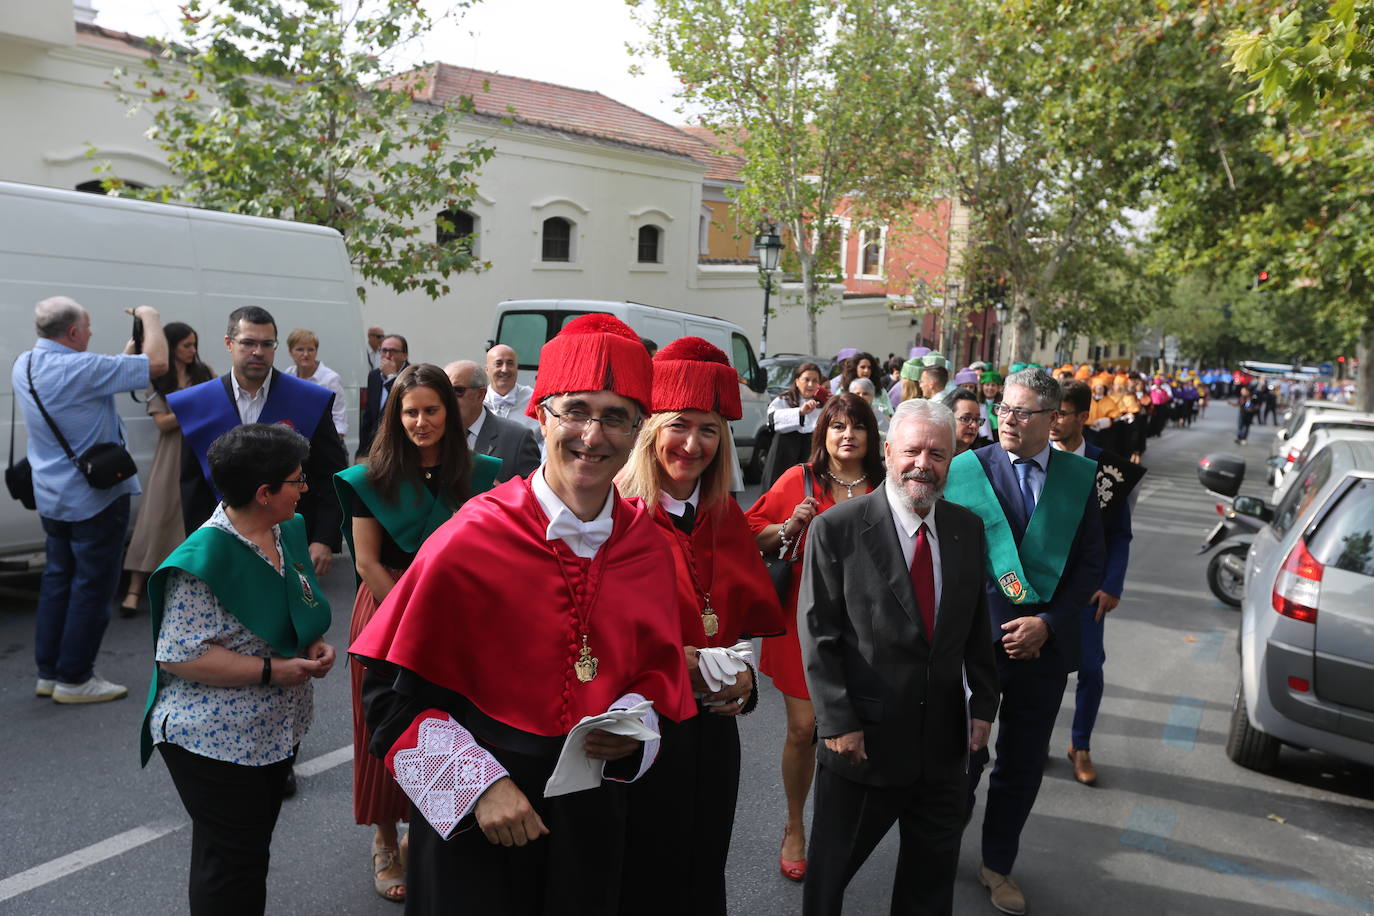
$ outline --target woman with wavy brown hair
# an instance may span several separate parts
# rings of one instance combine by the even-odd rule
[[[393,384],[365,465],[356,465],[336,474],[335,486],[343,512],[343,532],[352,552],[359,584],[350,625],[350,643],[356,639],[426,539],[455,513],[466,499],[493,486],[501,460],[469,453],[453,386],[443,370],[431,364],[413,364],[402,371]],[[372,869],[376,893],[393,902],[404,902],[406,889],[396,823],[407,820],[411,804],[379,760],[368,753],[369,734],[364,721],[361,698],[362,666],[350,665],[354,727],[354,814],[357,824],[376,825],[372,846]]]
[[[883,474],[876,418],[868,403],[857,395],[847,393],[831,397],[821,409],[814,429],[809,463],[789,468],[745,514],[760,552],[789,558],[793,570],[783,610],[786,618],[795,623],[806,531],[812,518],[839,503],[864,494],[882,483]],[[804,879],[806,864],[803,811],[813,778],[815,762],[815,716],[806,683],[800,645],[794,623],[786,634],[762,640],[759,668],[785,696],[787,731],[782,756],[782,775],[789,816],[782,840],[779,866],[782,874],[795,882]]]

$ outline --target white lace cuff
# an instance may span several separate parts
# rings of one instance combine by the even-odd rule
[[[440,836],[447,840],[460,823],[471,811],[482,794],[494,783],[509,774],[489,752],[477,744],[470,732],[443,711],[432,709],[420,714],[387,754],[386,762],[398,784]]]

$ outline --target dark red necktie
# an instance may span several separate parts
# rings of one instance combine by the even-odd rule
[[[929,641],[933,644],[936,604],[932,553],[924,522],[918,528],[910,573],[917,608]]]

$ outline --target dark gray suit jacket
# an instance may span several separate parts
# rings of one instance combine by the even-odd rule
[[[477,453],[502,459],[502,467],[496,477],[496,482],[503,482],[515,476],[526,477],[538,467],[541,459],[539,447],[532,430],[521,424],[497,416],[484,406],[485,418],[477,436],[475,449]]]
[[[966,669],[971,692],[970,716],[992,722],[998,706],[998,685],[984,582],[984,531],[981,519],[963,507],[940,499],[935,508],[936,533],[939,540],[942,588],[932,646],[916,608],[913,590],[884,489],[880,486],[869,494],[838,505],[815,519],[808,533],[798,607],[798,631],[821,739],[863,729],[868,760],[857,765],[819,745],[819,762],[855,782],[878,786],[905,786],[923,778],[930,782],[962,777],[966,769],[969,736],[962,677]]]

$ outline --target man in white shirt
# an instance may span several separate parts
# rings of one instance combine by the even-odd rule
[[[526,413],[534,388],[518,383],[519,362],[516,351],[507,345],[497,344],[486,353],[486,370],[490,383],[484,402],[494,415],[524,425],[533,431],[539,431],[538,422]]]

